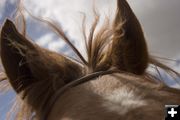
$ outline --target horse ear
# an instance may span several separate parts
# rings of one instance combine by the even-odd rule
[[[1,55],[2,63],[12,86],[18,93],[28,86],[29,84],[33,82],[32,80],[31,82],[32,76],[33,78],[31,71],[28,66],[27,64],[19,65],[24,62],[25,62],[25,56],[21,54],[17,47],[19,45],[25,45],[31,48],[32,49],[34,49],[34,45],[32,44],[28,41],[21,35],[18,33],[15,27],[11,21],[7,19],[1,31]],[[30,80],[21,80],[24,78],[28,78]],[[21,85],[22,85],[20,88],[18,87]]]
[[[118,69],[136,74],[143,74],[148,64],[148,52],[145,39],[144,36],[141,26],[138,20],[131,9],[126,0],[117,0],[117,13],[114,22],[114,35],[112,47],[112,61],[114,66],[118,67]]]
[[[6,20],[6,21],[1,31],[1,55],[2,63],[4,67],[6,73],[12,86],[17,93],[23,92],[25,98],[25,94],[28,98],[29,99],[34,99],[30,101],[32,105],[33,104],[37,103],[37,101],[45,100],[45,95],[47,100],[50,96],[47,95],[53,95],[53,91],[61,87],[67,83],[75,79],[76,79],[82,75],[82,70],[81,66],[63,56],[53,52],[51,52],[36,45],[27,40],[25,37],[18,32],[15,26],[10,20]],[[36,95],[37,99],[35,97]],[[46,92],[44,93],[41,92]]]

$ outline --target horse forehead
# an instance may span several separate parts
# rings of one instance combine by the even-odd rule
[[[96,91],[100,91],[99,93],[102,97],[104,99],[102,103],[102,106],[106,108],[108,110],[112,112],[115,112],[121,115],[123,115],[130,111],[130,110],[147,105],[146,101],[142,98],[144,97],[140,95],[138,91],[140,91],[135,87],[122,82],[124,78],[129,79],[138,79],[134,77],[124,76],[122,74],[122,78],[119,78],[111,76],[105,76],[98,78],[99,80],[97,81],[101,82],[100,81],[103,83],[95,83],[96,82],[95,80],[93,84],[92,82],[92,86],[95,84],[94,89],[99,89]]]
[[[127,81],[123,78],[119,78],[109,75],[104,75],[84,84],[82,84],[73,88],[68,91],[58,99],[52,111],[51,110],[50,118],[59,115],[60,117],[73,116],[76,114],[82,113],[80,114],[82,115],[77,117],[88,117],[85,115],[89,115],[89,113],[94,113],[95,116],[104,118],[104,116],[112,118],[112,112],[114,116],[115,117],[119,118],[117,117],[123,116],[128,112],[135,109],[136,108],[146,105],[146,103],[142,98],[142,97],[137,94],[138,88],[133,85],[122,82],[123,81]],[[127,79],[132,79],[128,77],[127,75]],[[131,77],[133,79],[137,79],[135,78]],[[106,113],[103,112],[106,111]],[[98,114],[101,113],[100,115]]]
[[[146,105],[146,101],[142,99],[142,97],[137,95],[133,90],[129,90],[125,87],[123,87],[112,91],[112,93],[108,95],[106,95],[103,97],[105,101],[105,102],[102,103],[102,106],[106,108],[110,111],[115,112],[121,115],[123,115],[130,111],[131,110],[135,109],[136,108],[141,107]]]

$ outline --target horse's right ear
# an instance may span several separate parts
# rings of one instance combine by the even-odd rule
[[[114,66],[121,70],[129,72],[136,74],[143,74],[148,64],[148,53],[146,43],[142,29],[140,24],[138,20],[131,9],[126,0],[117,0],[117,13],[114,22],[114,35],[112,49],[112,61]]]
[[[1,55],[2,63],[8,78],[12,86],[17,93],[23,92],[25,96],[23,97],[27,96],[29,100],[31,105],[34,106],[38,107],[39,106],[50,97],[56,89],[58,89],[67,83],[80,77],[83,73],[82,71],[83,71],[82,67],[78,64],[65,57],[54,52],[49,51],[40,47],[37,45],[32,43],[26,38],[18,32],[14,24],[10,20],[6,20],[6,21],[1,31],[1,51],[0,49]],[[38,101],[42,102],[42,103],[38,103]]]

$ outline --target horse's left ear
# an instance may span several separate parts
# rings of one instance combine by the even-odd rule
[[[42,48],[39,46],[31,42],[24,36],[19,33],[16,28],[14,24],[10,20],[6,20],[6,21],[1,31],[1,48],[0,50],[2,63],[10,83],[14,90],[18,93],[24,93],[24,97],[28,99],[30,105],[34,108],[39,109],[42,104],[45,105],[44,103],[53,95],[54,91],[62,87],[69,82],[81,77],[83,69],[80,65],[61,55]]]
[[[114,22],[114,35],[112,49],[112,61],[114,66],[121,70],[129,72],[140,75],[144,73],[146,68],[147,68],[148,62],[148,52],[144,36],[141,26],[138,20],[131,9],[126,0],[117,0],[117,13]]]

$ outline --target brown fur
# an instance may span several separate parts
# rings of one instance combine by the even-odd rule
[[[43,102],[45,104],[54,92],[55,91],[59,88],[65,84],[71,82],[74,78],[78,78],[82,76],[83,72],[83,70],[80,65],[77,64],[71,61],[62,55],[43,49],[34,44],[30,42],[20,34],[17,31],[15,27],[11,21],[7,20],[2,30],[1,39],[1,53],[2,61],[4,68],[12,86],[17,93],[19,93],[23,92],[23,98],[26,98],[26,94],[28,103],[32,105],[35,109],[44,109],[44,105],[40,104]],[[70,72],[70,74],[72,70],[72,73],[78,73],[76,74],[71,74],[65,75],[65,73]],[[41,90],[40,91],[42,92],[35,92],[37,91]],[[42,95],[46,93],[46,96]]]
[[[115,20],[114,21],[114,30],[113,49],[112,55],[113,61],[113,65],[119,68],[120,69],[137,74],[143,74],[148,65],[148,55],[147,48],[144,36],[139,22],[131,9],[126,1],[127,0],[118,0],[117,4],[118,6]],[[123,24],[121,23],[124,22]]]
[[[69,118],[68,120],[72,120],[76,119],[81,120],[93,120],[91,119],[98,120],[135,120],[163,120],[164,118],[164,104],[178,104],[180,100],[180,96],[179,95],[180,91],[175,89],[169,88],[163,85],[163,87],[158,85],[155,83],[147,82],[147,79],[132,75],[130,77],[126,74],[114,74],[113,76],[109,75],[104,76],[99,78],[94,81],[76,87],[71,89],[61,96],[54,106],[55,106],[50,114],[49,119],[58,120],[66,120],[65,118]],[[118,112],[112,111],[102,105],[103,103],[107,103],[103,96],[111,94],[113,90],[124,88],[128,88],[128,92],[135,91],[138,96],[142,96],[148,104],[146,105],[129,111],[123,115],[119,115]],[[169,100],[170,97],[173,97],[173,99]],[[122,111],[121,107],[118,111]],[[55,117],[52,116],[57,116]]]
[[[12,21],[6,20],[1,31],[1,58],[8,80],[13,88],[21,99],[21,105],[15,119],[20,120],[27,119],[31,120],[33,115],[36,120],[40,120],[43,116],[42,116],[45,110],[50,108],[47,107],[54,94],[65,85],[89,73],[100,71],[106,71],[114,67],[125,74],[120,73],[116,74],[101,76],[93,81],[75,87],[65,92],[56,102],[51,112],[49,113],[48,120],[69,120],[73,119],[82,120],[120,120],[131,120],[135,119],[142,120],[159,120],[163,119],[163,109],[165,104],[178,104],[180,101],[180,90],[167,87],[163,82],[159,83],[157,78],[146,71],[147,67],[151,64],[164,70],[173,76],[180,76],[177,72],[166,66],[149,56],[145,40],[141,26],[126,0],[117,0],[117,12],[112,26],[108,19],[100,30],[94,35],[95,30],[100,16],[95,11],[95,21],[92,26],[86,45],[88,59],[87,62],[80,53],[74,46],[69,39],[64,33],[61,28],[51,22],[37,18],[34,18],[48,24],[59,36],[63,38],[68,45],[72,48],[79,57],[81,61],[75,61],[63,55],[42,48],[28,40],[24,29],[22,34],[18,31]],[[125,114],[118,114],[123,110],[119,109],[114,111],[109,108],[117,105],[105,98],[111,95],[113,91],[119,89],[121,90],[126,89],[129,93],[133,92],[137,99],[140,97],[148,104],[135,108],[129,108],[125,106],[128,110]],[[25,21],[23,16],[23,23],[25,26]],[[106,107],[109,103],[112,106]],[[121,109],[121,100],[119,105]],[[86,37],[84,33],[84,37],[86,41]],[[154,116],[158,114],[160,116]],[[4,76],[2,78],[4,81]],[[174,98],[170,100],[169,98]]]

